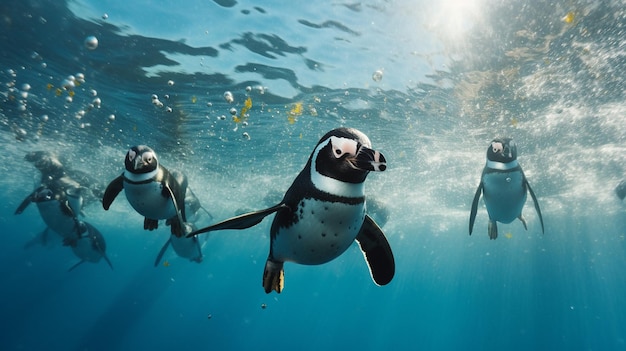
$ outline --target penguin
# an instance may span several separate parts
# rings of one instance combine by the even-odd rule
[[[82,203],[79,190],[65,191],[56,193],[46,186],[40,186],[23,200],[15,212],[16,215],[21,214],[32,201],[36,204],[41,217],[47,226],[40,236],[43,243],[47,242],[47,238],[50,230],[56,232],[63,240],[64,245],[69,246],[73,246],[81,236],[78,217],[80,210],[80,206]]]
[[[165,253],[170,245],[178,257],[186,258],[193,262],[201,263],[203,259],[202,249],[206,243],[208,238],[208,234],[202,238],[195,236],[188,238],[186,236],[178,237],[174,235],[170,235],[170,237],[160,250],[153,265],[157,267],[161,261]],[[185,199],[185,205],[188,222],[184,223],[185,235],[197,230],[195,223],[203,217],[202,213],[206,214],[209,221],[213,219],[212,215],[204,208],[190,187],[187,188]]]
[[[158,220],[167,218],[171,227],[171,233],[179,237],[184,234],[184,222],[186,222],[185,197],[187,186],[187,179],[185,175],[176,171],[169,171],[159,163],[156,153],[149,147],[144,145],[130,147],[125,158],[125,171],[108,185],[103,195],[103,208],[107,211],[119,193],[123,190],[130,205],[140,214],[144,216],[144,229],[152,231],[158,228]]]
[[[356,240],[362,251],[374,282],[378,285],[387,285],[395,275],[395,262],[391,248],[382,230],[366,212],[366,204],[364,192],[364,182],[370,171],[384,171],[387,166],[384,156],[371,148],[371,142],[365,134],[353,128],[338,128],[327,133],[321,138],[311,154],[304,168],[295,179],[280,203],[266,209],[243,214],[192,232],[189,236],[224,229],[245,229],[258,224],[268,215],[275,214],[270,231],[270,248],[263,275],[263,286],[266,293],[274,291],[280,294],[284,287],[284,261],[307,265],[317,265],[326,263],[338,257]]]
[[[26,154],[24,159],[34,165],[41,173],[40,185],[44,185],[56,193],[63,191],[69,188],[82,188],[82,192],[81,197],[86,204],[98,201],[102,198],[103,190],[102,184],[96,180],[90,175],[84,172],[70,168],[67,161],[63,158],[55,153],[50,151],[33,151]]]
[[[194,236],[188,237],[186,236],[178,237],[174,235],[170,235],[170,237],[159,252],[153,265],[157,268],[169,246],[171,246],[177,256],[188,259],[190,261],[200,263],[203,261],[203,256],[202,249],[207,241],[208,235],[202,237]],[[185,223],[185,235],[197,230],[197,227],[191,223]]]
[[[83,263],[86,262],[96,263],[103,259],[104,259],[112,270],[113,266],[106,254],[106,243],[102,234],[92,225],[81,220],[78,224],[80,232],[83,233],[75,245],[71,247],[72,251],[76,257],[77,257],[81,260],[67,270],[71,271]]]
[[[487,150],[487,159],[472,204],[469,222],[469,234],[472,234],[479,201],[482,193],[489,217],[488,232],[490,239],[495,240],[498,235],[497,222],[510,223],[517,218],[522,222],[523,226],[527,231],[527,224],[521,213],[527,198],[527,193],[530,193],[541,224],[542,234],[544,230],[544,225],[540,207],[535,194],[527,180],[522,169],[517,160],[517,146],[511,138],[497,138],[493,140]]]

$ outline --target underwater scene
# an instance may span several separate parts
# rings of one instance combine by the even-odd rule
[[[185,1],[5,0],[0,1],[0,159],[2,198],[0,205],[0,344],[3,350],[626,350],[626,64],[626,3],[622,0],[440,0],[308,1],[190,0]]]

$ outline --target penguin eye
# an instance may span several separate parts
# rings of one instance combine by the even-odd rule
[[[128,154],[128,157],[130,161],[133,161],[134,160],[136,156],[136,152],[134,150],[130,149],[127,154]]]

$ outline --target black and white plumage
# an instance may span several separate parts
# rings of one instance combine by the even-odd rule
[[[488,232],[490,239],[496,239],[498,235],[497,222],[510,223],[517,218],[523,223],[525,229],[527,229],[527,224],[521,213],[527,198],[527,193],[530,193],[544,233],[544,226],[541,211],[535,194],[527,180],[522,169],[517,160],[517,147],[511,138],[496,138],[491,143],[487,151],[487,161],[482,173],[480,183],[476,191],[472,204],[469,222],[469,233],[472,234],[479,201],[482,193],[489,217]]]
[[[144,145],[139,145],[131,148],[127,153],[125,159],[125,171],[108,185],[103,196],[103,207],[107,211],[118,194],[123,190],[130,205],[140,214],[144,216],[144,229],[153,230],[158,228],[158,220],[167,219],[171,226],[171,233],[179,237],[184,234],[184,224],[186,220],[184,203],[187,185],[187,179],[184,174],[174,171],[170,172],[166,168],[159,164],[156,154],[152,149]]]
[[[356,240],[364,254],[373,279],[377,285],[386,285],[391,281],[395,273],[395,262],[390,246],[381,229],[366,212],[364,181],[370,171],[385,171],[386,161],[383,155],[371,148],[371,143],[366,135],[356,129],[340,128],[329,132],[321,138],[311,155],[306,165],[296,178],[279,204],[263,210],[243,214],[193,232],[190,236],[211,231],[227,229],[245,229],[260,223],[267,215],[276,214],[270,229],[270,249],[263,277],[263,284],[266,294],[273,290],[280,293],[284,285],[283,262],[291,262],[309,265],[317,265],[331,261],[343,253]]]
[[[102,258],[106,261],[110,268],[113,269],[112,264],[106,254],[106,243],[102,234],[92,225],[81,220],[78,224],[80,232],[82,233],[76,244],[71,247],[72,251],[76,257],[77,257],[81,260],[67,270],[71,271],[80,265],[85,262],[98,263]]]
[[[81,234],[78,216],[82,202],[80,195],[78,190],[56,188],[56,192],[46,186],[42,185],[27,196],[17,208],[14,214],[21,214],[27,208],[30,203],[35,203],[42,218],[47,227],[40,235],[43,243],[47,242],[47,238],[50,230],[58,234],[63,240],[64,245],[71,246],[75,245]]]
[[[207,220],[212,220],[212,216],[201,204],[199,200],[189,186],[186,193],[185,202],[186,215],[188,220],[184,225],[184,232],[185,236],[179,237],[171,234],[166,242],[157,255],[154,265],[156,268],[162,260],[168,248],[171,247],[178,257],[185,258],[193,262],[200,263],[203,261],[203,255],[202,248],[206,245],[208,238],[208,234],[201,237],[196,236],[188,237],[185,235],[197,230],[196,223],[205,216]]]

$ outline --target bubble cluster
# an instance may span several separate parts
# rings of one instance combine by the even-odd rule
[[[235,102],[234,101],[234,98],[232,93],[230,91],[226,91],[223,95],[224,98],[226,102],[231,103]]]

